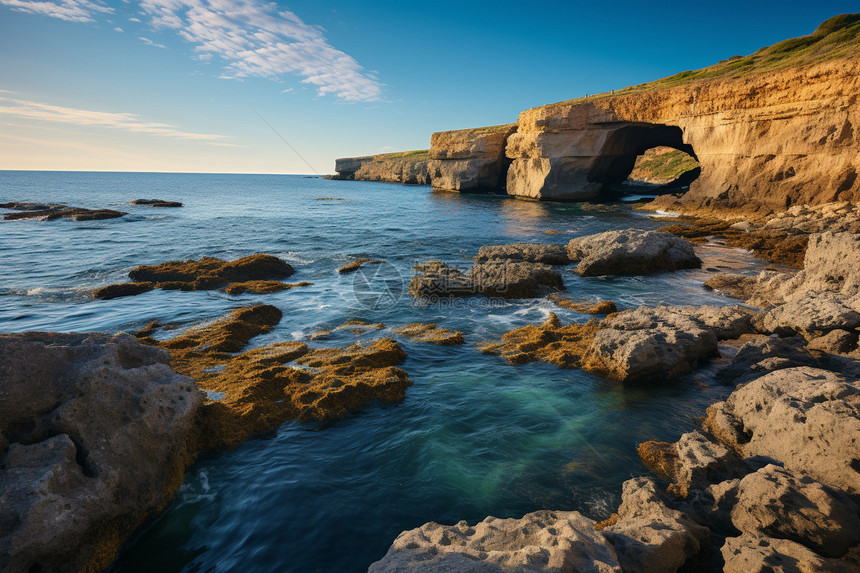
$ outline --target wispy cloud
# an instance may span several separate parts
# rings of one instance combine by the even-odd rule
[[[123,32],[124,30],[120,27],[115,27],[113,30],[116,32]]]
[[[383,85],[373,72],[366,70],[352,57],[328,43],[321,28],[307,24],[294,13],[266,0],[138,0],[142,15],[147,16],[155,29],[171,29],[193,45],[199,59],[216,56],[226,64],[221,77],[239,79],[252,77],[275,78],[287,74],[300,76],[302,82],[316,87],[319,95],[332,94],[346,102],[370,102],[383,100]],[[0,0],[0,2],[15,9],[75,21],[88,22],[114,10],[99,0]],[[155,42],[141,40],[153,46]],[[140,19],[130,18],[133,23]]]
[[[162,44],[154,42],[148,38],[141,36],[140,35],[139,40],[142,42],[147,45],[159,48],[166,49],[166,46]]]
[[[128,19],[129,22],[140,23],[141,23],[141,20],[135,17],[132,17]]]
[[[125,113],[103,112],[52,105],[26,100],[0,96],[0,115],[24,119],[46,121],[81,126],[92,126],[119,129],[131,132],[179,139],[200,141],[210,143],[222,143],[230,137],[222,135],[190,132],[184,131],[173,125],[169,124],[144,121],[137,114]]]
[[[14,10],[53,17],[72,22],[93,22],[98,14],[114,13],[114,9],[97,0],[0,0],[0,4],[8,6]]]

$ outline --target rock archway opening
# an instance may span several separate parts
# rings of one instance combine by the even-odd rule
[[[631,124],[612,130],[607,136],[599,157],[588,176],[591,181],[602,184],[604,193],[619,195],[646,196],[683,191],[700,175],[701,169],[695,152],[690,144],[684,142],[682,130],[678,127],[658,124]]]

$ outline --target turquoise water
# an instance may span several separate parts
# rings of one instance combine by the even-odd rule
[[[539,364],[514,367],[499,358],[478,353],[474,345],[519,326],[541,322],[553,311],[564,320],[584,321],[588,318],[540,299],[489,305],[485,299],[469,299],[457,308],[415,305],[406,292],[370,309],[363,275],[340,275],[334,270],[357,256],[386,259],[388,286],[408,282],[413,264],[433,257],[466,267],[481,245],[517,242],[566,242],[574,236],[627,227],[654,228],[661,224],[622,206],[596,209],[581,205],[532,203],[492,197],[434,193],[429,188],[287,176],[242,175],[0,172],[0,201],[61,202],[82,207],[111,207],[130,212],[122,219],[88,222],[0,221],[0,331],[135,331],[153,319],[186,327],[221,316],[232,308],[264,302],[283,309],[284,318],[272,332],[253,341],[256,346],[282,340],[306,340],[310,333],[358,318],[397,327],[410,322],[434,322],[465,333],[468,344],[451,348],[400,341],[410,358],[402,365],[414,383],[400,404],[373,404],[349,418],[327,426],[289,423],[236,449],[207,456],[191,468],[172,506],[129,541],[114,571],[362,571],[382,556],[398,532],[432,520],[449,523],[519,515],[539,509],[575,509],[595,518],[604,518],[617,506],[622,481],[645,472],[634,451],[646,439],[672,440],[692,428],[706,406],[729,392],[702,376],[641,388],[624,388],[580,371]],[[103,302],[87,295],[94,287],[124,281],[131,266],[209,255],[229,259],[259,252],[271,253],[290,262],[298,271],[289,281],[312,281],[314,286],[268,295],[230,296],[220,292],[157,291]],[[565,283],[573,296],[610,298],[626,309],[644,304],[726,304],[732,302],[700,287],[709,270],[641,277],[586,279],[564,270]],[[708,268],[739,264],[754,270],[762,265],[744,253],[715,247],[705,250]],[[182,209],[158,209],[127,204],[137,197],[183,201]],[[311,345],[346,345],[356,338],[345,332]],[[367,340],[392,334],[384,329],[360,336]]]

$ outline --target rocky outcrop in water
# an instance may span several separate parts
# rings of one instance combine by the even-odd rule
[[[16,211],[12,213],[5,213],[3,216],[5,220],[37,219],[48,221],[66,218],[76,221],[86,221],[110,219],[122,217],[128,213],[109,209],[91,209],[67,206],[62,204],[49,204],[14,202],[0,203],[0,208]]]
[[[184,471],[196,452],[189,446],[202,396],[192,380],[171,370],[167,351],[141,344],[128,335],[28,333],[16,335],[0,334],[0,569],[11,572],[100,570],[110,564],[123,541],[135,528],[166,505],[182,481]]]
[[[582,276],[621,275],[638,275],[701,267],[701,261],[694,252],[693,245],[683,239],[665,232],[628,229],[620,231],[611,231],[573,239],[569,242],[567,250],[570,260],[577,261],[576,272]]]
[[[493,259],[475,264],[466,274],[440,261],[431,261],[415,266],[417,273],[410,281],[409,291],[415,298],[431,299],[476,295],[482,295],[493,298],[535,298],[543,296],[554,290],[564,290],[562,278],[559,272],[546,264],[504,259]]]
[[[146,265],[137,267],[128,272],[133,283],[120,283],[99,288],[92,293],[95,298],[109,299],[140,294],[155,289],[192,291],[225,288],[233,294],[244,292],[275,292],[299,286],[308,286],[302,283],[291,285],[271,280],[286,278],[295,273],[291,265],[280,259],[270,255],[257,254],[230,261],[205,256],[199,260],[172,261],[156,265]]]
[[[183,206],[183,203],[175,201],[171,201],[159,199],[136,199],[130,202],[133,205],[141,205],[154,207],[167,208],[178,208]]]

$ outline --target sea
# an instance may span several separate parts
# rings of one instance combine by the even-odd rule
[[[522,242],[565,243],[574,237],[622,228],[655,229],[666,223],[624,202],[609,204],[527,202],[500,196],[445,193],[423,186],[329,180],[296,175],[253,175],[0,171],[0,201],[34,201],[127,211],[123,218],[97,221],[0,220],[0,331],[135,332],[154,319],[183,329],[217,319],[235,308],[264,303],[280,307],[284,319],[269,333],[253,339],[250,347],[290,340],[308,341],[312,347],[343,346],[393,335],[390,329],[418,321],[464,332],[466,345],[444,346],[397,339],[408,356],[403,365],[413,383],[400,403],[373,403],[345,419],[329,424],[287,423],[232,450],[203,455],[189,470],[172,504],[128,540],[112,572],[360,572],[382,557],[399,532],[433,521],[449,524],[520,516],[539,509],[576,510],[593,519],[607,518],[618,505],[623,481],[648,472],[636,456],[636,445],[647,440],[673,441],[694,428],[708,405],[727,396],[730,389],[699,373],[674,380],[624,386],[582,371],[541,363],[514,366],[498,356],[480,354],[476,346],[517,327],[544,322],[553,312],[564,322],[585,322],[591,317],[560,308],[546,299],[493,301],[479,297],[425,304],[410,297],[407,285],[417,263],[437,258],[465,270],[481,246]],[[286,260],[297,270],[288,282],[309,281],[313,286],[264,295],[156,290],[137,296],[105,300],[91,298],[93,288],[128,280],[127,273],[134,266],[208,256],[231,259],[264,252]],[[567,292],[573,298],[613,300],[622,309],[663,304],[736,304],[701,284],[713,272],[734,268],[753,274],[767,265],[748,253],[715,243],[700,248],[704,269],[635,277],[584,278],[562,269]],[[383,322],[387,328],[356,335],[343,330],[324,340],[309,341],[312,334],[350,321]],[[353,274],[339,274],[336,269],[359,257],[385,260]],[[129,205],[137,197],[184,202],[181,209]]]

